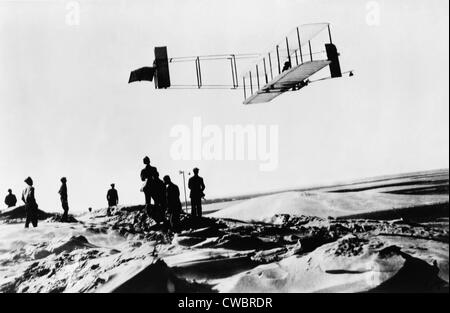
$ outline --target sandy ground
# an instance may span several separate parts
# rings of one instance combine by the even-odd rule
[[[23,229],[20,208],[0,215],[0,292],[409,292],[448,292],[449,219],[448,171],[435,171],[388,177],[308,190],[283,192],[276,194],[205,205],[206,217],[193,222],[188,215],[182,217],[183,230],[176,235],[163,226],[155,225],[145,214],[142,206],[118,207],[110,217],[101,209],[75,217],[71,223],[61,223],[58,216],[46,215],[37,228]]]
[[[437,204],[437,203],[449,203],[448,182],[448,171],[433,171],[429,172],[394,176],[375,179],[365,182],[358,182],[332,187],[318,188],[310,190],[291,191],[258,197],[244,201],[225,203],[220,204],[226,209],[211,212],[210,217],[223,218],[231,218],[249,221],[263,221],[270,218],[276,214],[285,214],[304,215],[324,217],[336,217],[378,211]]]

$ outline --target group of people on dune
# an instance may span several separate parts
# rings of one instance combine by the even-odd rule
[[[147,155],[143,160],[145,167],[141,170],[140,177],[144,183],[141,189],[145,196],[145,209],[149,217],[153,219],[156,223],[164,223],[168,221],[170,228],[174,231],[178,231],[180,216],[182,209],[180,198],[180,192],[178,186],[173,183],[168,175],[164,176],[162,181],[159,177],[159,174],[156,167],[150,166],[150,159]],[[202,206],[201,201],[204,196],[205,185],[202,177],[198,175],[199,169],[194,167],[193,171],[194,175],[188,180],[188,188],[190,189],[191,209],[191,214],[194,218],[202,216]],[[27,185],[22,194],[22,200],[25,204],[26,219],[24,227],[28,228],[30,223],[36,228],[38,224],[38,205],[35,198],[35,191],[32,178],[28,176],[24,181]],[[63,222],[68,221],[68,215],[69,207],[68,203],[67,180],[66,176],[60,179],[61,185],[59,192],[62,208],[64,212],[61,219]],[[108,204],[107,215],[111,215],[111,209],[118,205],[118,192],[113,183],[108,191],[106,196]],[[10,188],[5,199],[5,204],[9,207],[16,207],[17,199]],[[165,219],[168,214],[168,220]]]
[[[25,221],[25,228],[28,228],[30,223],[35,227],[39,226],[38,225],[38,205],[36,201],[35,194],[35,190],[33,184],[33,180],[31,177],[27,177],[24,181],[27,185],[23,191],[21,198],[25,205],[26,220]],[[61,186],[58,192],[60,196],[62,208],[64,212],[62,216],[62,221],[68,221],[68,215],[69,207],[68,203],[67,186],[67,180],[64,176],[60,179],[61,183]],[[8,208],[14,207],[17,203],[17,197],[13,194],[11,189],[8,189],[8,193],[4,201]]]
[[[166,212],[169,216],[168,221],[172,230],[177,231],[179,227],[179,218],[182,211],[180,196],[180,192],[178,186],[173,183],[169,175],[164,176],[162,181],[159,177],[159,174],[156,168],[150,165],[150,160],[147,155],[143,160],[145,166],[141,171],[141,179],[144,183],[141,189],[145,196],[145,206],[148,215],[158,223],[165,222]],[[201,200],[204,196],[205,185],[202,177],[198,176],[199,169],[194,167],[193,171],[194,175],[188,180],[188,188],[190,189],[191,209],[191,214],[193,218],[201,217],[202,211]],[[153,205],[150,203],[153,199]]]

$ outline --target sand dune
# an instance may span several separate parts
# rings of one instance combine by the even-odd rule
[[[175,235],[164,226],[155,225],[146,215],[143,206],[124,206],[112,211],[112,216],[106,216],[106,209],[101,209],[72,218],[70,223],[62,223],[58,215],[51,215],[36,228],[24,229],[19,215],[0,215],[0,292],[398,292],[448,292],[449,218],[448,196],[442,176],[430,194],[423,194],[423,187],[436,176],[422,174],[400,178],[395,177],[395,183],[386,178],[375,183],[363,183],[305,191],[293,191],[236,201],[230,206],[215,212],[195,223],[186,215],[182,216],[183,231]],[[420,194],[397,194],[384,191],[410,191],[421,185]]]
[[[437,204],[449,202],[448,187],[448,171],[441,171],[424,172],[412,174],[398,175],[391,177],[385,177],[366,182],[360,182],[332,187],[320,188],[304,191],[291,191],[257,197],[231,205],[220,211],[213,212],[208,216],[219,218],[231,218],[249,221],[263,221],[270,218],[276,214],[304,215],[324,217],[334,217],[402,208]],[[423,194],[421,190],[431,186],[435,189]],[[416,190],[420,187],[419,193]]]
[[[254,198],[211,214],[209,216],[217,218],[231,218],[249,221],[264,221],[276,214],[306,215],[324,217],[335,217],[359,213],[363,213],[422,205],[448,202],[448,196],[444,195],[398,195],[381,193],[367,192],[332,193],[320,192],[298,192],[293,191]]]
[[[440,268],[404,252],[402,248],[412,244],[417,245],[416,240],[409,240],[399,241],[395,238],[387,239],[383,237],[362,237],[351,235],[347,235],[334,242],[321,246],[308,255],[300,256],[292,256],[277,262],[259,266],[249,271],[224,280],[215,287],[220,292],[290,292],[352,292],[375,291],[402,291],[445,290],[446,281],[437,276]],[[448,244],[440,244],[439,251],[448,252]],[[433,257],[432,251],[428,253],[425,257]],[[448,282],[448,272],[446,276]]]

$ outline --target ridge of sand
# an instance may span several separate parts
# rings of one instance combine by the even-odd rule
[[[78,223],[60,223],[50,219],[42,223],[39,228],[23,229],[21,224],[0,224],[0,292],[257,292],[346,292],[407,290],[448,291],[448,218],[433,224],[418,224],[405,221],[347,220],[324,219],[319,217],[276,215],[263,224],[240,221],[203,218],[197,228],[187,228],[179,234],[173,234],[152,223],[140,207],[118,209],[108,218],[101,209]],[[183,221],[186,226],[190,223],[184,215]]]
[[[78,216],[69,223],[62,223],[58,215],[51,215],[36,228],[23,229],[23,212],[17,209],[13,215],[3,215],[0,225],[0,292],[392,292],[448,292],[449,272],[449,220],[448,179],[421,174],[418,191],[418,177],[410,177],[412,184],[402,181],[400,188],[385,180],[371,190],[368,185],[326,190],[292,191],[249,199],[195,221],[188,216],[182,215],[183,230],[177,234],[172,233],[163,225],[156,225],[148,218],[142,205],[117,207],[108,217],[105,208]],[[430,184],[431,180],[442,183]]]
[[[394,209],[398,208],[440,203],[448,203],[448,195],[397,195],[384,193],[364,192],[331,193],[325,192],[298,192],[292,191],[277,194],[259,197],[245,201],[210,214],[209,217],[222,218],[230,218],[248,221],[263,221],[277,214],[305,215],[323,217],[336,217],[353,214]]]

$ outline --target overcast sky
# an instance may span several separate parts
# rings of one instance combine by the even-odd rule
[[[161,174],[169,174],[181,188],[182,182],[177,170],[198,166],[207,186],[207,198],[308,185],[378,175],[448,167],[449,151],[448,0],[334,1],[231,0],[175,1],[79,1],[79,25],[71,25],[73,8],[68,1],[0,1],[0,196],[10,188],[19,195],[24,186],[23,180],[30,175],[35,181],[37,201],[43,210],[60,211],[58,193],[60,176],[67,176],[70,207],[77,211],[106,206],[105,195],[111,181],[116,183],[121,203],[135,204],[144,202],[139,175],[144,155],[148,155]],[[224,90],[155,90],[152,83],[127,84],[130,70],[153,63],[153,46],[168,45],[169,56],[262,52],[297,25],[313,22],[331,22],[334,40],[341,54],[341,68],[356,70],[353,78],[330,80],[315,84],[298,92],[285,94],[268,103],[249,106],[242,105],[243,92]],[[174,141],[170,136],[171,129],[180,123],[192,128],[193,117],[201,117],[202,123],[216,126],[258,124],[279,126],[279,163],[276,171],[260,172],[259,161],[178,161],[171,158],[170,149]]]

